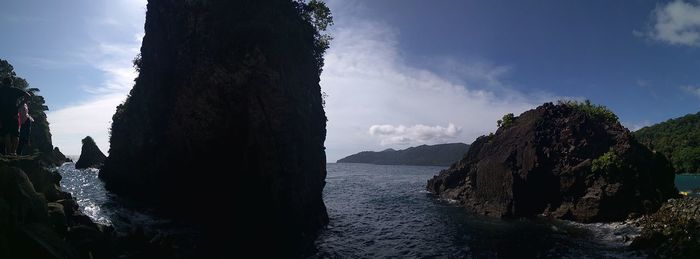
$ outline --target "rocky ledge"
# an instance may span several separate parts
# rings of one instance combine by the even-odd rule
[[[684,197],[685,198],[672,199],[663,205],[656,213],[640,218],[637,223],[642,229],[641,234],[632,242],[632,247],[651,250],[656,256],[672,258],[696,258],[700,253],[700,198]]]
[[[453,200],[477,213],[497,217],[526,217],[544,214],[551,217],[582,222],[598,222],[621,221],[627,218],[655,212],[665,201],[678,195],[674,182],[673,168],[664,156],[653,152],[639,143],[618,121],[616,116],[604,107],[586,103],[570,102],[561,102],[557,105],[549,103],[525,112],[518,117],[511,115],[505,116],[495,134],[479,137],[462,160],[428,181],[427,190],[443,198]]]
[[[76,202],[69,193],[61,191],[59,184],[61,177],[56,171],[48,169],[35,157],[9,158],[3,157],[0,161],[0,258],[107,258],[107,247],[111,234],[111,228],[93,223],[89,217],[81,213]]]
[[[0,258],[115,258],[175,258],[175,249],[170,236],[150,236],[141,229],[128,230],[124,233],[117,233],[112,227],[95,223],[86,215],[81,212],[77,203],[70,193],[62,191],[60,187],[61,175],[44,163],[39,155],[29,157],[0,157]]]

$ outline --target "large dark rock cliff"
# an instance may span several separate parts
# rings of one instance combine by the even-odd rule
[[[449,144],[425,145],[399,150],[388,149],[381,152],[365,151],[345,157],[337,161],[337,163],[366,163],[384,165],[406,165],[429,166],[448,166],[460,160],[465,154],[469,148],[469,145],[462,143],[447,143]]]
[[[588,104],[555,104],[547,103],[533,110],[528,111],[498,129],[494,135],[480,137],[471,146],[467,154],[460,162],[443,171],[428,182],[427,189],[443,198],[456,200],[462,205],[478,213],[499,217],[517,217],[544,214],[559,218],[586,222],[623,220],[631,215],[653,212],[667,199],[676,196],[673,168],[663,155],[654,153],[636,141],[629,131],[618,122],[616,116],[608,111]]]
[[[75,164],[75,168],[79,169],[90,168],[88,167],[98,168],[102,165],[106,157],[101,151],[93,139],[89,136],[88,136],[82,140],[82,144],[81,152],[80,156],[78,160]]]
[[[299,2],[286,0],[256,1],[188,1],[163,0],[148,2],[144,37],[140,58],[135,61],[141,72],[129,97],[113,117],[109,156],[100,171],[100,177],[111,191],[154,208],[163,215],[183,220],[204,230],[204,244],[201,250],[212,255],[235,255],[254,251],[259,257],[296,254],[313,240],[316,231],[328,221],[322,195],[326,175],[324,146],[326,118],[323,110],[319,79],[322,62],[319,58],[324,48],[318,44],[318,33]]]

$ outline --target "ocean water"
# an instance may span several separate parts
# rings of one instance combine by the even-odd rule
[[[680,191],[688,192],[693,194],[698,195],[700,191],[700,175],[682,174],[680,175],[676,175],[675,182],[677,189]]]
[[[634,227],[620,223],[606,224],[582,224],[541,218],[508,220],[496,219],[475,215],[447,201],[440,200],[425,191],[426,181],[444,168],[415,166],[392,166],[361,164],[328,164],[327,184],[324,190],[324,197],[331,222],[317,240],[315,258],[542,258],[626,258],[645,257],[643,253],[629,250],[626,246],[637,231]]]
[[[98,177],[99,169],[76,169],[73,162],[64,164],[57,169],[62,176],[61,185],[64,191],[70,192],[79,205],[81,211],[96,222],[102,224],[112,226],[118,234],[130,234],[139,233],[148,237],[159,238],[167,236],[180,246],[186,246],[196,242],[190,237],[195,237],[199,234],[192,229],[167,219],[156,216],[150,211],[134,207],[105,190],[104,184]]]
[[[617,223],[601,224],[583,224],[542,218],[505,220],[489,218],[472,214],[448,201],[440,200],[424,190],[426,181],[444,168],[438,167],[404,166],[392,166],[361,164],[331,164],[327,165],[328,171],[324,196],[330,219],[329,225],[321,231],[310,258],[552,258],[646,258],[644,252],[631,250],[626,247],[639,230],[630,224]],[[185,227],[157,217],[146,211],[135,209],[107,192],[102,182],[97,178],[98,169],[76,170],[73,163],[66,163],[58,169],[63,176],[62,187],[73,194],[83,212],[97,222],[114,226],[117,232],[128,233],[137,229],[151,235],[161,235],[191,237],[198,235]],[[680,190],[700,187],[700,177],[680,177],[676,179]],[[185,238],[176,238],[181,248],[196,241]]]

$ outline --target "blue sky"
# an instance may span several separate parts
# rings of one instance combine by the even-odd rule
[[[564,98],[587,99],[607,106],[617,113],[625,125],[634,129],[700,110],[700,4],[697,0],[673,1],[606,1],[602,0],[582,1],[434,1],[400,0],[365,1],[328,0],[337,24],[330,31],[335,38],[328,52],[321,84],[327,94],[328,136],[326,144],[329,162],[361,150],[377,150],[447,142],[471,142],[475,137],[495,130],[497,118],[508,112],[519,113],[545,102]],[[79,154],[80,138],[91,134],[103,150],[107,149],[107,129],[116,104],[120,103],[130,88],[135,75],[129,63],[137,53],[143,31],[145,0],[97,1],[24,1],[6,2],[0,10],[0,34],[13,36],[0,39],[0,58],[7,59],[14,65],[18,74],[43,91],[53,112],[49,115],[56,144],[70,154]]]
[[[17,74],[28,80],[31,86],[40,88],[50,110],[48,115],[55,145],[61,148],[65,154],[76,155],[80,153],[81,139],[88,135],[92,136],[104,152],[108,151],[108,130],[116,105],[122,102],[132,85],[136,74],[131,65],[131,61],[138,52],[143,34],[143,26],[145,19],[145,0],[122,0],[116,1],[98,0],[49,1],[33,0],[4,1],[0,10],[0,35],[0,58],[8,60],[14,67]]]

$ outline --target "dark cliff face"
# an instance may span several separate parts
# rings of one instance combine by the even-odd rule
[[[79,169],[90,168],[88,167],[98,168],[102,165],[106,157],[101,151],[98,147],[95,142],[92,138],[88,136],[82,140],[82,147],[80,156],[78,160],[75,164],[75,168]]]
[[[365,163],[385,165],[407,165],[430,166],[448,166],[456,162],[463,157],[469,148],[469,145],[462,143],[448,143],[450,144],[427,145],[423,145],[415,147],[411,147],[403,150],[398,150],[388,149],[380,152],[364,151],[341,159],[336,162],[340,163]]]
[[[586,222],[623,220],[631,214],[653,212],[667,199],[676,195],[673,170],[669,162],[661,155],[652,152],[636,141],[629,131],[616,121],[612,122],[594,118],[579,110],[563,104],[555,105],[549,103],[521,114],[509,127],[501,127],[494,135],[480,137],[471,146],[466,156],[458,163],[428,181],[428,190],[444,198],[455,200],[478,213],[499,217],[517,217],[544,214],[559,218]]]
[[[316,32],[313,26],[300,15],[297,3],[290,1],[182,1],[149,1],[143,42],[139,64],[140,74],[126,102],[117,109],[111,130],[110,153],[100,173],[108,189],[124,197],[136,198],[170,217],[177,217],[205,230],[206,247],[201,250],[215,255],[244,253],[261,246],[265,249],[255,251],[261,255],[277,255],[298,252],[299,248],[313,240],[316,231],[328,220],[322,196],[326,173],[324,148],[326,118],[323,110],[319,79],[320,70],[314,38]]]

